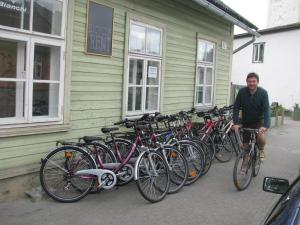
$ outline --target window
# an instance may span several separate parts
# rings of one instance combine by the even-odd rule
[[[256,63],[262,63],[264,59],[264,54],[265,44],[263,43],[257,43],[253,45],[253,62]]]
[[[63,84],[64,58],[63,56],[65,47],[64,32],[65,26],[64,22],[66,2],[61,0],[45,1],[47,0],[20,0],[16,1],[0,0],[0,125],[9,124],[29,124],[37,122],[62,122]]]
[[[215,53],[215,44],[211,42],[204,40],[200,40],[199,38],[198,43],[197,61],[196,80],[195,92],[196,98],[196,106],[211,106],[213,103],[214,77],[214,67],[215,61],[214,57]]]
[[[159,110],[159,99],[161,74],[162,52],[162,29],[135,21],[130,21],[130,22],[128,65],[127,102],[127,115],[136,115],[147,112],[154,112]]]
[[[0,3],[0,25],[17,28],[20,28],[25,30],[29,30],[30,16],[30,10],[32,2],[31,0],[20,0],[16,1],[6,0],[1,0]]]

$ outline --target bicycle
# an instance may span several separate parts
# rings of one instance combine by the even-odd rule
[[[234,168],[233,171],[233,179],[235,187],[240,191],[244,190],[250,185],[252,178],[257,176],[259,172],[261,163],[259,156],[259,150],[257,142],[257,136],[259,131],[258,129],[242,128],[241,127],[241,132],[250,132],[250,138],[248,146],[248,151],[244,151],[242,148],[242,142],[240,138],[240,134],[236,132],[237,138],[239,142],[240,152],[240,153],[235,162]],[[247,166],[243,172],[242,167],[243,160],[246,160],[246,158],[248,159]],[[247,157],[244,155],[247,154]]]
[[[199,117],[203,117],[205,122],[204,125],[198,133],[200,137],[200,139],[206,142],[211,148],[212,157],[216,158],[218,161],[223,163],[226,162],[230,161],[231,158],[233,153],[233,147],[232,142],[230,138],[227,133],[223,132],[225,131],[221,129],[223,122],[224,124],[224,119],[219,113],[217,109],[217,107],[216,107],[211,110],[203,112],[198,112],[197,115]]]
[[[89,143],[71,142],[60,142],[63,146],[59,146],[50,152],[42,161],[40,172],[40,182],[45,192],[53,199],[62,202],[74,202],[78,201],[87,195],[95,185],[97,180],[99,189],[111,189],[117,184],[117,176],[119,172],[123,174],[122,168],[127,167],[133,167],[128,163],[133,154],[142,142],[139,131],[142,128],[134,124],[127,124],[128,127],[134,127],[136,133],[136,137],[130,148],[130,151],[124,161],[120,163],[103,163],[102,158],[98,156],[101,154],[100,148],[95,148],[95,159],[88,150],[87,145],[100,146],[100,143],[94,142],[102,139],[98,137],[86,137],[85,141]],[[147,148],[142,145],[143,151],[140,155],[136,163],[134,170],[135,172],[139,171],[140,165],[144,165],[143,174],[151,178],[150,187],[146,185],[140,185],[140,176],[135,176],[140,193],[148,200],[152,202],[156,202],[162,200],[169,190],[169,173],[167,164],[161,155]],[[163,182],[155,183],[160,177]],[[115,130],[115,128],[105,128],[111,130]],[[149,192],[152,195],[148,196]]]
[[[157,121],[163,122],[167,130],[161,133],[163,138],[162,142],[177,147],[187,160],[188,168],[188,177],[186,181],[185,185],[189,185],[195,182],[203,175],[205,164],[205,155],[200,145],[193,140],[188,137],[186,137],[184,131],[183,133],[182,127],[175,123],[177,121],[178,123],[179,118],[177,115],[163,116],[161,114]],[[170,123],[173,123],[172,127]]]

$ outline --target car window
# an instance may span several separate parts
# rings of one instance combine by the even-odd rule
[[[293,197],[295,195],[300,195],[300,177],[298,177],[295,182],[294,182],[286,193],[282,195],[282,196],[272,211],[265,224],[266,225],[273,225],[278,224],[278,220],[280,220],[282,221],[288,218],[293,209],[295,209],[295,207],[290,201]],[[297,223],[300,225],[299,222]]]

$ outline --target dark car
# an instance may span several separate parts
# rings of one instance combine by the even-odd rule
[[[263,185],[263,190],[269,192],[280,194],[282,195],[270,213],[262,224],[263,225],[300,225],[300,174],[294,181],[290,186],[289,181],[285,179],[270,177],[265,177]]]

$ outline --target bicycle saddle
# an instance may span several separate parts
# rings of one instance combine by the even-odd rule
[[[119,128],[117,127],[113,127],[111,128],[102,128],[101,131],[103,133],[109,133],[110,132],[119,130]]]
[[[85,136],[81,138],[83,139],[81,140],[85,140],[83,141],[87,143],[95,141],[100,141],[104,139],[98,136]]]

